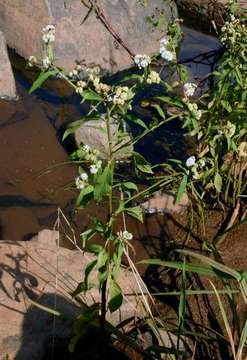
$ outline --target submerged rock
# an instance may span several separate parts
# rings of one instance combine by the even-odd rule
[[[83,308],[73,301],[70,294],[83,279],[83,275],[86,265],[91,261],[95,259],[92,255],[59,247],[57,243],[60,234],[56,231],[44,230],[29,242],[0,241],[0,274],[1,278],[0,289],[0,351],[1,357],[8,354],[8,360],[43,360],[49,343],[54,339],[68,339],[71,334],[72,320],[78,315],[83,313]],[[125,295],[121,309],[109,315],[108,320],[115,325],[127,318],[137,315],[140,310],[136,296],[139,292],[139,288],[132,273],[122,268],[117,280]],[[83,303],[88,306],[101,301],[97,288],[93,288],[85,296],[83,292],[80,296]],[[96,283],[98,275],[94,271],[90,276],[90,283]],[[66,318],[71,319],[66,321],[59,316],[54,318],[53,311],[63,314]],[[40,304],[43,308],[36,307],[30,299]],[[52,309],[51,312],[45,312],[45,308]]]
[[[157,15],[157,8],[161,8],[165,14],[164,31],[172,18],[177,16],[176,6],[169,0],[156,0],[148,1],[148,6],[142,6],[135,0],[104,0],[98,1],[97,10],[97,17],[94,10],[90,11],[89,1],[73,0],[30,0],[26,1],[18,0],[0,0],[0,26],[5,34],[8,45],[13,48],[21,55],[27,59],[31,55],[42,56],[43,50],[41,39],[41,29],[48,24],[53,24],[56,28],[55,52],[58,65],[70,70],[74,65],[75,60],[84,61],[87,65],[94,64],[100,65],[104,69],[114,72],[128,67],[133,63],[129,53],[149,53],[156,52],[159,48],[159,40],[162,34],[158,31],[153,31],[151,26],[146,22],[146,16]],[[117,40],[118,36],[126,46],[124,49]]]
[[[2,32],[0,30],[0,99],[16,99],[16,88],[15,81],[10,63],[8,56],[6,44],[4,36]]]

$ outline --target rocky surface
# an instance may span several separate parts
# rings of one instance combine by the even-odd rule
[[[226,6],[229,4],[229,0],[175,0],[179,10],[180,16],[185,18],[190,24],[190,25],[194,23],[197,28],[203,28],[207,30],[212,27],[211,21],[214,21],[218,26],[222,26],[224,21],[223,18]],[[239,0],[238,3],[241,9],[247,9],[247,0]],[[200,22],[197,21],[200,20]]]
[[[100,158],[104,159],[108,159],[109,150],[108,139],[105,120],[101,119],[102,120],[94,120],[87,122],[83,124],[76,130],[74,135],[76,143],[78,147],[82,144],[89,145],[93,149],[98,149]],[[115,151],[115,155],[116,159],[121,159],[126,158],[131,155],[134,147],[130,145],[120,149],[126,143],[131,140],[131,139],[127,132],[121,138],[121,140],[117,138],[118,128],[118,123],[113,121],[112,120],[111,127],[111,131],[113,151]]]
[[[30,301],[31,299],[47,307],[54,309],[72,319],[84,310],[72,301],[70,294],[82,279],[85,266],[93,259],[91,255],[62,248],[57,245],[58,231],[43,230],[35,238],[28,242],[0,241],[0,355],[9,354],[9,360],[42,360],[45,353],[47,343],[53,338],[65,338],[69,336],[71,331],[71,322],[62,320],[58,317],[54,320],[54,316],[33,305]],[[108,319],[114,324],[137,313],[138,306],[134,295],[138,290],[134,277],[128,270],[121,270],[118,281],[125,295],[122,309],[110,315]],[[96,288],[80,298],[88,305],[99,301],[99,295]],[[96,282],[96,273],[93,273],[90,281]]]
[[[73,68],[75,59],[84,61],[88,64],[94,63],[99,65],[104,69],[115,71],[126,68],[133,63],[129,53],[115,39],[119,36],[131,53],[151,53],[158,50],[158,43],[161,36],[160,32],[152,31],[146,20],[146,16],[157,13],[156,8],[162,8],[166,15],[165,29],[172,15],[177,16],[175,5],[169,5],[170,1],[156,0],[149,1],[146,7],[141,6],[136,0],[104,0],[98,1],[98,16],[79,0],[29,0],[24,2],[20,0],[0,0],[0,26],[5,34],[8,45],[13,48],[26,59],[31,55],[41,56],[43,52],[40,33],[43,27],[48,24],[54,24],[56,28],[56,36],[55,51],[58,64],[68,69]],[[115,37],[110,33],[109,28],[114,33]],[[86,0],[85,5],[90,3]]]
[[[181,199],[179,204],[176,204],[176,196],[172,193],[167,193],[159,191],[154,194],[154,196],[145,202],[141,204],[141,206],[145,212],[145,213],[149,214],[158,213],[162,214],[163,213],[179,213],[187,209],[189,202],[188,196],[185,192]]]
[[[0,100],[1,98],[8,99],[15,99],[16,97],[16,89],[15,80],[12,71],[11,65],[8,56],[6,44],[4,36],[2,32],[0,30]]]

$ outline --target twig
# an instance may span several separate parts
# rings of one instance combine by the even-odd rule
[[[134,54],[120,36],[111,25],[108,21],[103,11],[99,5],[98,4],[97,0],[94,1],[94,2],[91,0],[89,0],[91,7],[89,10],[89,12],[86,16],[90,13],[93,8],[95,12],[98,17],[105,27],[111,34],[115,39],[128,53],[132,59],[134,58]],[[84,1],[83,4],[85,5]]]

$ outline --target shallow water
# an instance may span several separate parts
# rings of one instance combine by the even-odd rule
[[[79,231],[86,225],[94,209],[89,210],[83,218],[73,215],[73,206],[76,195],[74,191],[68,189],[68,185],[72,182],[77,173],[77,169],[72,165],[62,165],[68,158],[68,147],[64,147],[61,141],[61,135],[66,124],[81,117],[83,111],[78,106],[78,100],[76,96],[69,96],[60,84],[54,83],[53,89],[49,88],[42,89],[30,96],[27,91],[30,86],[33,75],[30,71],[20,70],[19,60],[14,59],[13,64],[17,66],[15,73],[18,93],[20,97],[20,101],[14,102],[0,101],[0,142],[1,146],[0,157],[0,239],[27,240],[43,228],[52,228],[57,218],[57,208],[61,207]],[[185,28],[185,38],[181,47],[180,60],[186,63],[190,70],[191,78],[202,77],[212,70],[212,66],[215,62],[214,55],[207,59],[193,58],[203,53],[208,53],[220,48],[219,42],[213,37]],[[155,139],[150,138],[140,144],[139,149],[150,154],[150,146],[152,142],[151,160],[163,158],[160,154],[172,154],[174,146],[181,138],[177,126],[170,126],[157,133]],[[134,225],[137,234],[143,231]],[[104,213],[104,209],[100,208],[97,212]],[[184,151],[181,146],[181,157]]]

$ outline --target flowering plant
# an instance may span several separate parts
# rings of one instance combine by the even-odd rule
[[[79,174],[75,181],[75,187],[79,192],[77,200],[77,208],[84,209],[92,200],[98,203],[107,201],[108,215],[105,222],[95,217],[91,228],[80,234],[86,249],[98,256],[86,268],[84,280],[74,292],[74,296],[90,288],[89,277],[93,269],[98,270],[98,286],[101,296],[100,312],[101,326],[104,327],[106,311],[114,312],[121,306],[123,299],[121,289],[118,283],[118,275],[123,254],[128,254],[133,236],[128,230],[126,215],[143,222],[143,215],[141,206],[133,204],[133,200],[141,199],[146,195],[151,195],[154,191],[165,188],[176,192],[176,202],[179,203],[185,191],[199,204],[203,204],[204,200],[209,198],[234,204],[246,190],[247,152],[246,101],[247,94],[246,35],[243,17],[229,17],[230,21],[222,28],[222,39],[226,52],[216,71],[211,75],[214,79],[214,86],[208,93],[196,99],[198,84],[189,82],[188,70],[178,62],[177,56],[182,34],[179,21],[173,22],[160,42],[160,47],[154,56],[138,54],[134,57],[136,72],[115,83],[109,82],[103,76],[99,67],[88,68],[78,63],[73,70],[67,73],[53,64],[52,44],[55,38],[55,28],[49,25],[44,28],[42,38],[47,48],[47,56],[40,62],[34,57],[30,57],[30,66],[36,65],[42,68],[40,76],[34,83],[30,91],[35,91],[49,76],[58,76],[66,81],[80,97],[81,103],[88,102],[89,110],[84,119],[70,124],[64,135],[64,139],[85,122],[96,121],[103,122],[108,146],[104,155],[87,144],[83,144],[71,155],[71,159],[79,163]],[[133,146],[145,136],[175,119],[179,121],[184,132],[194,140],[194,153],[184,161],[177,159],[159,165],[160,172],[156,175],[155,168],[142,155],[133,150]],[[132,112],[133,101],[140,90],[159,84],[161,95],[153,97],[153,120],[148,124]],[[149,182],[149,186],[141,192],[136,183],[131,181],[118,171],[121,165],[120,159],[127,162],[133,173]],[[162,62],[172,74],[176,73],[178,80],[173,82],[165,81],[157,70],[157,61]],[[126,122],[132,122],[143,130],[135,137],[128,135]],[[90,240],[98,234],[102,240],[102,245],[90,244]],[[122,219],[122,229],[117,231],[115,225],[118,219]],[[178,87],[182,88],[182,96],[175,94]],[[125,148],[132,149],[124,153]]]

